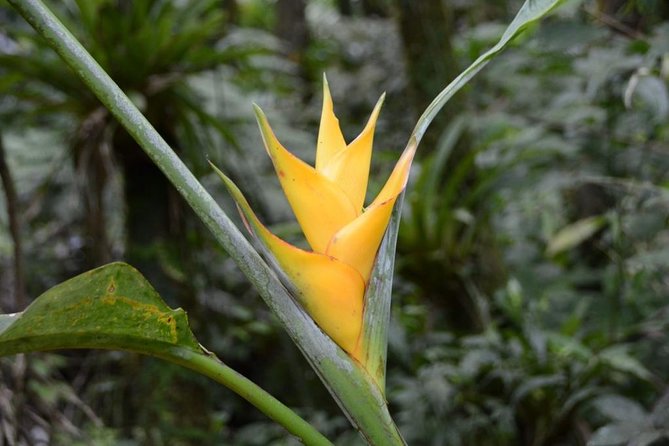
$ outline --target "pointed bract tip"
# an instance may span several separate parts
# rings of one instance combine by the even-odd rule
[[[260,119],[260,118],[265,116],[264,113],[260,107],[260,106],[255,103],[252,104],[254,111],[254,112],[257,118]]]
[[[262,138],[263,136],[263,141],[267,141],[265,139],[268,134],[273,134],[272,130],[267,117],[260,107],[254,103],[254,109],[256,117],[256,120],[259,126],[261,133]]]
[[[385,91],[384,94],[383,92],[377,101],[377,102],[373,110],[372,115],[378,115],[380,112],[380,110],[385,100],[386,95]]]
[[[227,186],[233,181],[222,172],[212,161],[208,160],[208,162],[213,169],[214,171],[224,183]]]
[[[213,168],[216,173],[217,173],[221,172],[213,162],[207,157],[207,161],[209,165]]]
[[[328,81],[325,73],[323,73],[323,90],[324,102],[331,102],[332,100]]]

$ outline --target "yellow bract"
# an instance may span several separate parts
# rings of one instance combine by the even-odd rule
[[[346,144],[335,115],[327,81],[324,81],[324,101],[318,138],[315,168],[298,159],[280,144],[262,111],[256,105],[256,113],[266,150],[270,156],[285,194],[312,250],[306,251],[281,240],[262,225],[237,187],[226,176],[216,169],[238,205],[248,228],[271,254],[281,273],[289,282],[295,295],[320,328],[354,358],[361,362],[361,339],[365,291],[379,246],[386,230],[395,201],[405,186],[416,146],[410,145],[401,156],[390,177],[375,200],[363,212],[371,158],[374,130],[384,97],[380,98],[365,128],[353,142]]]
[[[315,165],[317,170],[322,171],[324,167],[334,155],[338,153],[346,147],[346,144],[342,133],[340,129],[339,122],[334,113],[333,104],[327,81],[324,77],[324,96],[319,133],[318,135],[316,159]]]
[[[385,96],[383,94],[377,103],[367,124],[359,136],[349,145],[340,150],[323,163],[322,167],[316,167],[317,171],[338,185],[348,197],[359,216],[363,206],[367,188],[370,166],[375,125]],[[326,97],[329,97],[329,91],[326,87]],[[341,134],[338,125],[336,130]]]
[[[239,190],[230,179],[214,167],[236,201],[248,228],[263,244],[271,253],[293,286],[293,290],[308,312],[321,327],[328,334],[341,346],[352,354],[352,350],[343,347],[357,345],[360,332],[360,322],[362,318],[363,306],[363,299],[351,299],[350,297],[364,295],[365,283],[358,271],[346,264],[332,257],[300,249],[278,238],[262,225]]]
[[[270,127],[264,114],[257,106],[256,113],[266,149],[271,158],[283,189],[309,244],[315,252],[324,252],[333,233],[354,219],[357,213],[344,191],[326,177],[320,174],[312,167],[297,158],[289,152],[279,143]]]

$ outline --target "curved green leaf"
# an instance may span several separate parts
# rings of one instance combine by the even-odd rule
[[[137,270],[124,263],[113,263],[80,275],[58,285],[38,297],[24,312],[8,315],[0,315],[0,357],[17,353],[76,348],[109,349],[131,351],[160,358],[193,369],[225,385],[253,404],[307,444],[330,445],[329,441],[287,407],[253,383],[225,365],[201,347],[190,330],[185,312],[181,309],[171,310]]]
[[[130,350],[155,356],[164,355],[164,351],[173,348],[185,349],[197,353],[202,350],[189,328],[185,312],[181,309],[172,310],[164,303],[156,292],[134,268],[122,263],[115,263],[83,274],[62,283],[44,293],[23,312],[12,315],[3,315],[0,324],[0,355],[65,348],[90,348]]]
[[[593,216],[579,220],[564,227],[557,232],[549,241],[546,251],[546,255],[551,256],[556,256],[556,255],[574,248],[590,238],[606,225],[607,221],[604,216]]]

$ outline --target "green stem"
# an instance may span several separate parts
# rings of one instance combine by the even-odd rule
[[[184,366],[214,380],[230,389],[255,406],[270,418],[283,426],[292,434],[301,439],[306,445],[323,446],[332,446],[331,442],[321,434],[311,425],[282,403],[250,380],[223,363],[214,356],[198,354],[186,349],[179,349],[172,355],[163,357],[169,361]]]

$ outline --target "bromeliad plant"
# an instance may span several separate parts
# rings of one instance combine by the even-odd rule
[[[386,351],[393,263],[402,195],[413,156],[425,131],[444,104],[520,32],[554,8],[561,0],[527,0],[498,43],[458,76],[437,97],[420,118],[395,169],[377,198],[363,210],[374,128],[381,100],[361,135],[347,146],[340,132],[326,84],[315,169],[303,163],[281,146],[259,108],[256,112],[265,144],[283,187],[312,251],[301,250],[272,235],[257,219],[235,185],[221,173],[221,177],[241,209],[246,224],[266,250],[273,268],[261,257],[129,99],[40,0],[8,0],[46,40],[120,122],[170,180],[257,289],[352,422],[371,445],[396,445],[405,444],[389,413],[384,394]],[[0,355],[63,348],[102,348],[127,350],[155,356],[189,367],[233,389],[307,444],[329,444],[328,440],[297,415],[243,377],[230,369],[196,342],[181,310],[169,310],[135,270],[125,265],[113,264],[70,280],[41,295],[24,313],[0,316]]]

